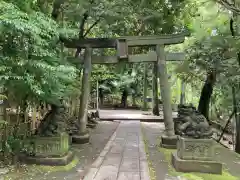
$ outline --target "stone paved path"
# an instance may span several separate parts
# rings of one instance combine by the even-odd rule
[[[149,111],[133,110],[105,110],[101,109],[100,111],[99,109],[99,115],[101,120],[135,120],[139,120],[149,122],[159,122],[163,121],[163,113],[164,112],[160,111],[160,116],[155,116],[150,114],[153,112]],[[174,118],[177,117],[177,112],[173,112],[173,116]]]
[[[148,167],[146,155],[144,147],[144,144],[141,133],[141,126],[140,121],[121,121],[116,131],[106,145],[104,149],[96,160],[92,165],[88,172],[83,180],[150,180]]]

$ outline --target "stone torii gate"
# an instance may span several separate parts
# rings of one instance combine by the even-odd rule
[[[152,96],[153,108],[153,114],[154,112],[155,111],[159,111],[159,108],[158,103],[159,105],[158,99],[159,101],[158,92],[158,84],[157,80],[159,76],[159,70],[154,67],[152,72],[153,76],[152,82],[153,80],[153,88],[152,86],[153,92]],[[166,61],[183,61],[185,58],[185,53],[180,52],[174,53],[165,52],[166,57]],[[138,62],[152,62],[157,63],[157,56],[156,52],[149,52],[148,54],[149,56],[144,55],[140,54],[139,57]],[[144,105],[144,109],[146,109],[146,101],[144,101]],[[144,100],[146,99],[146,92],[144,92]],[[144,71],[144,76],[146,76],[146,69]],[[145,87],[145,83],[147,82],[144,82],[144,85]],[[145,79],[146,80],[146,77],[144,77]],[[145,88],[144,91],[146,91]],[[147,67],[143,67],[145,68]]]
[[[165,147],[169,147],[176,146],[177,139],[175,135],[174,128],[174,124],[172,116],[171,98],[170,87],[168,82],[168,78],[166,66],[166,60],[183,60],[183,54],[174,55],[170,53],[165,53],[164,48],[167,45],[178,44],[184,42],[186,36],[190,35],[187,33],[178,34],[155,36],[130,36],[115,38],[98,38],[76,39],[66,39],[60,38],[66,48],[85,48],[84,60],[81,62],[81,60],[77,59],[79,63],[85,63],[84,64],[84,74],[83,78],[89,78],[91,71],[91,64],[97,63],[98,64],[113,63],[117,63],[122,60],[127,60],[127,62],[157,62],[158,66],[158,70],[160,79],[160,87],[163,104],[164,124],[165,122],[166,134],[162,138],[162,143]],[[73,135],[72,138],[73,142],[88,142],[89,136],[86,131],[87,117],[87,107],[89,94],[85,94],[84,92],[88,91],[89,85],[89,81],[87,84],[83,84],[82,88],[81,104],[78,121],[80,126],[79,132],[77,135]],[[115,48],[117,51],[117,56],[102,56],[92,55],[92,48]],[[148,46],[155,47],[156,52],[150,52],[146,54],[138,54],[132,55],[128,53],[128,47],[140,47],[142,46]],[[76,58],[67,58],[75,61],[76,61]]]
[[[152,51],[150,51],[146,54],[133,54],[135,55],[129,54],[128,57],[127,62],[132,63],[136,63],[143,62],[145,63],[152,62],[156,63],[157,61],[157,56],[156,52]],[[108,56],[92,55],[92,64],[115,64],[121,61],[117,56]],[[153,80],[152,78],[153,84],[153,89],[157,89],[156,90],[153,90],[153,112],[156,108],[158,112],[159,111],[158,100],[158,94],[157,90],[158,90],[157,83],[158,71],[157,74],[154,72],[154,67],[153,69]],[[183,61],[185,58],[185,54],[181,52],[174,53],[166,52],[165,51],[166,57],[166,61]],[[78,58],[72,57],[67,57],[68,61],[74,63],[74,64],[78,64],[80,63]],[[144,100],[146,99],[146,95],[144,92],[144,96],[143,98]],[[84,59],[80,59],[82,64],[84,61]]]

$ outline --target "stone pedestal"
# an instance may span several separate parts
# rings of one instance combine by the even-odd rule
[[[96,118],[100,118],[100,115],[99,110],[96,110]]]
[[[87,124],[87,128],[91,128],[92,129],[96,128],[97,124],[95,124],[90,122]]]
[[[161,138],[161,147],[169,149],[176,149],[177,147],[177,142],[178,138],[177,137],[179,136],[170,136],[162,135]]]
[[[38,136],[34,137],[26,142],[25,141],[24,147],[25,145],[25,153],[20,154],[19,159],[24,162],[30,164],[52,165],[56,166],[57,165],[66,165],[72,161],[74,156],[72,152],[70,151],[69,150],[69,137],[67,133],[61,133],[60,136],[52,137],[40,137]]]
[[[80,144],[84,144],[89,143],[90,136],[87,130],[85,133],[81,133],[72,135],[72,143]]]
[[[222,163],[220,163],[214,160],[215,154],[215,148],[214,141],[210,139],[194,139],[178,137],[177,148],[177,152],[172,153],[172,164],[176,171],[185,172],[194,172],[207,173],[218,174],[222,174]]]

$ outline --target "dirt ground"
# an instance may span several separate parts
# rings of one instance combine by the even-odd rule
[[[96,128],[90,131],[90,143],[83,145],[72,145],[72,150],[76,156],[75,160],[69,165],[65,167],[52,167],[50,168],[42,166],[22,165],[19,169],[15,169],[11,172],[5,178],[5,180],[54,180],[80,180],[81,176],[84,174],[84,170],[88,168],[99,155],[102,150],[103,150],[105,145],[108,141],[118,126],[119,122],[111,122],[101,121]]]
[[[217,151],[216,160],[222,162],[224,171],[223,170],[223,175],[217,175],[213,177],[212,175],[207,175],[199,173],[190,173],[186,174],[181,172],[181,176],[176,172],[177,176],[169,175],[173,168],[171,166],[171,170],[169,170],[169,161],[166,157],[166,154],[170,154],[172,150],[166,150],[159,148],[160,139],[160,135],[164,132],[164,123],[150,123],[142,122],[142,130],[145,141],[146,149],[147,149],[148,159],[150,167],[151,176],[151,180],[176,180],[181,179],[181,177],[190,177],[191,178],[182,178],[184,180],[189,179],[197,179],[195,177],[201,177],[201,180],[207,180],[211,179],[218,180],[230,180],[234,179],[240,180],[240,156],[234,152],[216,143]],[[192,178],[190,176],[193,175]]]
[[[217,159],[224,163],[225,168],[229,171],[229,173],[233,175],[234,176],[239,177],[240,180],[240,155],[220,145],[217,147],[219,147],[218,150],[218,154]]]

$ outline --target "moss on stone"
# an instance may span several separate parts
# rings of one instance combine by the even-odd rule
[[[188,173],[176,172],[174,168],[172,167],[171,162],[171,153],[177,150],[172,150],[159,147],[159,151],[163,153],[165,156],[165,158],[168,163],[168,174],[172,176],[178,176],[186,178],[188,180],[238,180],[238,178],[233,176],[229,173],[228,173],[226,169],[223,169],[223,174],[221,175],[210,174],[202,173]]]
[[[159,147],[159,151],[165,155],[165,159],[168,163],[168,175],[177,177],[178,176],[185,178],[187,180],[236,180],[240,179],[236,177],[231,175],[224,167],[223,171],[223,174],[221,175],[212,174],[200,173],[188,173],[176,172],[174,168],[172,167],[171,162],[171,156],[172,152],[177,151],[172,149],[167,149]],[[147,138],[146,140],[145,134],[143,128],[142,129],[143,138],[145,146],[145,151],[147,155],[148,162],[151,180],[156,180],[156,178],[155,171],[149,158],[148,143]],[[161,140],[160,136],[158,139],[158,144],[160,144]],[[220,145],[216,144],[216,147],[218,147]],[[236,156],[239,157],[239,155]]]
[[[39,166],[41,165],[37,166],[36,167],[38,168],[42,170],[42,171],[53,172],[64,171],[68,171],[75,167],[78,163],[79,161],[79,159],[75,156],[71,163],[67,164],[69,165],[61,166]]]
[[[65,166],[52,166],[34,165],[22,165],[17,169],[14,168],[10,170],[10,172],[6,175],[4,176],[4,180],[17,180],[15,179],[22,180],[34,179],[34,176],[40,175],[42,174],[43,176],[48,175],[48,174],[53,172],[68,171],[75,167],[79,162],[79,159],[75,156],[71,163]]]
[[[143,136],[144,146],[147,158],[149,171],[150,175],[149,173],[151,180],[156,180],[156,176],[155,171],[152,165],[152,163],[149,158],[148,144],[147,146],[148,142],[145,136],[145,134],[143,128],[141,128],[141,131]]]

